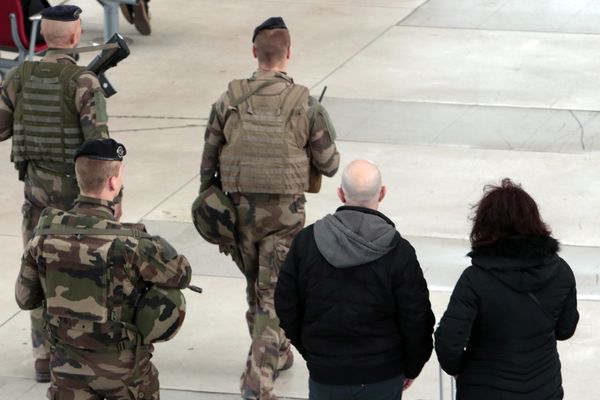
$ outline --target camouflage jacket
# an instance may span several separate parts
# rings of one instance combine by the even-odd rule
[[[141,230],[146,229],[140,224],[134,226],[120,223],[114,219],[112,204],[103,200],[79,196],[73,208],[67,212],[50,208],[44,210],[34,236],[25,249],[15,291],[16,300],[20,308],[30,310],[45,304],[51,337],[58,342],[82,349],[96,349],[133,341],[136,337],[132,327],[137,303],[141,294],[150,283],[169,288],[186,288],[191,278],[191,268],[186,258],[175,251],[166,240],[145,234],[131,235],[131,228]],[[56,229],[82,226],[95,231],[128,229],[126,236],[115,234],[66,234],[44,233],[45,228]]]
[[[32,161],[19,173],[29,179],[26,185],[30,190],[26,195],[30,201],[40,207],[51,206],[57,206],[63,208],[62,203],[70,205],[77,195],[78,191],[72,165],[67,166],[59,163]],[[96,99],[99,95],[100,85],[96,76],[90,72],[85,72],[77,80],[75,95],[73,100],[75,108],[79,114],[79,118],[84,140],[89,138],[108,137],[107,114],[104,100],[99,103]],[[13,136],[13,116],[17,100],[15,77],[16,67],[7,72],[4,82],[0,86],[0,141],[4,141]],[[51,49],[41,62],[56,63],[68,65],[75,65],[75,60],[67,55],[53,54]],[[60,201],[53,201],[51,197],[61,197]],[[67,199],[63,203],[62,199]]]
[[[325,176],[333,176],[339,167],[340,157],[334,142],[335,138],[335,130],[325,108],[313,97],[309,97],[308,101],[303,107],[312,118],[309,122],[308,143],[305,144],[310,148],[312,165]],[[201,161],[200,172],[201,184],[200,191],[206,189],[219,169],[219,155],[222,148],[226,143],[226,137],[225,126],[231,110],[228,92],[224,92],[212,107],[204,138],[204,147]],[[293,84],[293,79],[284,73],[271,71],[258,70],[254,73],[253,78],[281,79]],[[308,113],[314,107],[316,112]]]

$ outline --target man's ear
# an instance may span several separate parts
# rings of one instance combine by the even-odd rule
[[[254,58],[257,58],[257,55],[256,48],[253,44],[252,49],[252,53]]]
[[[387,193],[387,188],[385,185],[381,187],[379,195],[379,200],[377,201],[381,202],[384,198]]]
[[[347,203],[346,202],[345,195],[342,188],[340,187],[337,188],[337,193],[338,197],[343,204]]]
[[[292,46],[288,47],[287,51],[286,58],[287,59],[289,60],[291,57],[292,49],[291,51],[291,47]]]
[[[118,185],[118,177],[116,176],[112,176],[108,178],[108,188],[109,188],[111,192],[116,191],[117,191]]]

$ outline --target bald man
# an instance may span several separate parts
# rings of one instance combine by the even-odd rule
[[[386,193],[379,168],[368,160],[354,160],[343,171],[341,186],[337,190],[338,197],[344,205],[336,211],[302,230],[295,238],[280,273],[275,295],[275,308],[286,335],[307,362],[309,373],[309,400],[398,400],[419,374],[432,352],[432,336],[434,321],[426,282],[412,246],[396,230],[392,221],[377,210]]]
[[[66,49],[73,49],[78,45],[82,32],[79,6],[57,6],[44,9],[42,13],[41,31],[50,49],[41,61],[27,61],[7,72],[5,79],[0,86],[0,142],[12,137],[11,160],[17,169],[19,178],[25,185],[24,195],[22,233],[24,245],[28,242],[44,208],[51,207],[68,210],[79,193],[74,170],[73,153],[87,139],[108,137],[107,119],[105,99],[96,75],[79,66],[72,57],[59,51]],[[31,312],[32,328],[32,342],[35,361],[36,381],[49,382],[49,348],[43,328],[42,307]]]

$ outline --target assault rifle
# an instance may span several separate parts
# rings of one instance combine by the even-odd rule
[[[62,49],[52,50],[52,54],[67,54],[73,56],[80,53],[102,51],[88,64],[86,68],[97,75],[102,89],[107,98],[117,93],[117,92],[104,74],[109,69],[116,66],[119,62],[126,58],[130,55],[130,51],[124,38],[120,34],[116,33],[103,45],[95,46],[80,47],[72,49]]]
[[[108,79],[105,74],[107,70],[117,65],[121,61],[130,55],[130,51],[124,38],[116,32],[105,44],[100,54],[99,54],[88,64],[87,69],[95,73],[98,78],[105,95],[107,98],[117,93],[117,92]]]

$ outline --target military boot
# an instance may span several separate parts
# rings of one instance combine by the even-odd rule
[[[42,383],[46,383],[50,382],[50,374],[49,359],[36,359],[34,365],[36,382]]]

